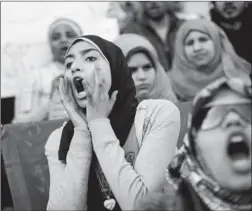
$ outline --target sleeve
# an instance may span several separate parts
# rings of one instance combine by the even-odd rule
[[[49,167],[50,179],[50,183],[49,198],[47,206],[47,210],[87,210],[86,200],[87,196],[88,184],[89,170],[92,157],[92,147],[91,142],[90,131],[80,128],[75,128],[74,133],[69,150],[67,157],[67,164],[62,163],[58,158],[58,151],[60,142],[60,138],[62,130],[58,129],[51,134],[49,138],[45,147],[45,153],[47,157]]]
[[[111,188],[122,210],[132,210],[143,196],[149,192],[154,191],[161,191],[165,180],[165,170],[174,155],[179,134],[180,128],[180,113],[177,107],[167,100],[168,103],[164,103],[156,112],[155,119],[153,119],[151,128],[145,137],[136,160],[134,169],[127,161],[124,156],[124,150],[121,148],[108,119],[107,118],[99,119],[92,121],[89,126],[91,133],[95,152],[98,158],[99,162]]]

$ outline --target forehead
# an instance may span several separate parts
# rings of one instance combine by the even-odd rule
[[[209,104],[214,105],[232,104],[236,104],[240,102],[244,102],[246,101],[250,102],[249,99],[244,97],[244,96],[237,92],[226,87],[218,91],[215,96],[214,96]]]
[[[207,34],[203,32],[195,30],[191,30],[193,31],[190,31],[187,35],[185,39],[189,39],[201,37],[204,36],[202,37],[206,37],[210,38],[211,37]]]
[[[68,31],[71,31],[75,32],[71,26],[67,24],[62,24],[64,23],[60,24],[59,24],[55,26],[52,30],[51,34],[56,33]]]
[[[141,52],[138,52],[134,54],[129,58],[128,65],[130,66],[134,66],[146,64],[150,62],[149,59],[145,53]]]
[[[72,46],[69,50],[67,54],[67,55],[72,54],[81,53],[79,52],[85,51],[90,49],[95,50],[99,53],[97,48],[91,44],[85,41],[79,41],[73,45]]]

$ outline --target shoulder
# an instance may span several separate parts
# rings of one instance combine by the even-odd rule
[[[129,21],[123,29],[122,29],[120,33],[123,34],[129,33],[133,33],[142,34],[142,32],[144,29],[143,30],[143,25],[140,23],[136,21],[130,21],[130,23]]]
[[[137,113],[141,112],[141,110],[144,110],[149,113],[167,113],[165,114],[173,113],[177,113],[179,114],[180,112],[176,105],[172,102],[168,100],[162,99],[148,99],[150,100],[145,100],[140,103],[139,104],[137,108]]]
[[[66,123],[65,121],[61,127],[54,130],[50,135],[45,145],[45,149],[46,153],[50,152],[54,152],[58,151],[60,143],[63,127],[64,127]]]
[[[180,112],[176,105],[170,101],[166,100],[159,99],[155,100],[145,100],[140,103],[137,108],[135,119],[136,133],[139,140],[142,140],[142,136],[147,133],[151,130],[155,128],[164,128],[165,124],[166,126],[171,125],[169,126],[174,125],[176,129],[180,128]]]

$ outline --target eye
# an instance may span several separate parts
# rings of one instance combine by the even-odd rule
[[[200,37],[199,40],[201,42],[207,42],[209,39],[206,37]]]
[[[97,58],[92,56],[89,56],[84,60],[88,62],[93,62],[97,60]]]
[[[137,70],[137,68],[133,67],[129,67],[130,71],[133,73],[135,73]]]
[[[73,31],[68,31],[66,34],[68,38],[76,38],[77,37],[76,33],[72,32]]]
[[[147,64],[143,66],[144,71],[148,71],[152,68],[154,67],[150,64]]]
[[[51,40],[54,41],[59,40],[61,36],[59,33],[53,33],[51,37]]]
[[[66,69],[70,69],[71,68],[72,62],[67,63],[65,64],[66,68]]]
[[[192,46],[194,44],[194,40],[191,39],[187,41],[186,44],[188,46]]]

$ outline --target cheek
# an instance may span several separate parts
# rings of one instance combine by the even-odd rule
[[[211,57],[211,60],[213,58],[215,54],[215,50],[213,42],[212,41],[207,43],[206,42],[205,48],[208,52],[209,53],[209,57]]]
[[[193,48],[190,46],[185,46],[184,48],[184,52],[186,57],[188,60],[192,60],[192,53],[193,55],[192,51],[193,53]]]
[[[200,158],[205,161],[205,162],[208,167],[212,166],[216,166],[217,167],[222,159],[226,152],[225,135],[219,131],[213,130],[211,131],[199,132],[195,141],[196,149],[196,151]]]
[[[149,69],[149,71],[147,73],[147,77],[148,77],[150,82],[153,84],[155,80],[156,76],[156,73],[154,68],[153,68]]]
[[[137,75],[134,71],[134,73],[132,73],[132,77],[135,85],[137,84]]]
[[[112,83],[112,79],[110,65],[105,61],[100,61],[99,64],[101,68],[102,66],[101,77],[104,79],[106,91],[109,91],[111,87]]]

